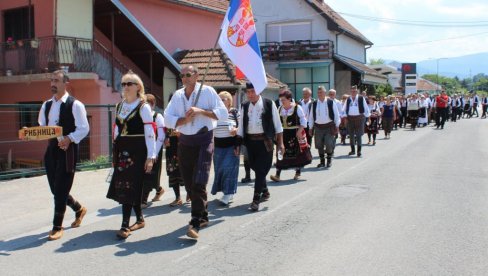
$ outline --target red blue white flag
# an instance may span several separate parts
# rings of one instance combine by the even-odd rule
[[[219,44],[222,49],[236,66],[241,70],[253,85],[257,94],[260,94],[267,86],[267,79],[263,63],[254,21],[250,0],[231,0],[222,25],[222,32],[219,39]]]

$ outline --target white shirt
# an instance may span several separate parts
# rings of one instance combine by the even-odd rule
[[[258,101],[254,104],[251,102],[249,105],[248,113],[248,117],[249,121],[248,120],[247,134],[260,134],[264,133],[262,122],[262,114],[264,109],[263,100],[260,95]],[[278,111],[278,110],[275,104],[271,104],[273,124],[275,129],[275,133],[282,133],[283,129]],[[239,121],[238,135],[244,138],[243,127],[243,109],[241,106]]]
[[[201,114],[196,115],[192,122],[180,126],[176,126],[178,119],[184,118],[187,111],[193,106],[199,89],[201,84],[197,83],[194,90],[188,100],[187,99],[184,88],[180,89],[175,92],[164,113],[164,119],[165,125],[169,128],[177,129],[181,133],[185,135],[195,135],[202,127],[207,127],[209,131],[215,129],[217,126],[217,121],[223,119],[227,119],[228,115],[227,109],[213,87],[204,85],[201,92],[200,97],[196,105],[197,108],[213,112],[218,120],[217,120],[213,119]]]
[[[299,104],[297,107],[297,114],[299,118],[300,122],[300,125],[305,128],[307,127],[307,119],[305,114],[301,106]],[[296,106],[292,104],[291,108],[287,110],[282,106],[281,105],[279,111],[280,115],[281,116],[289,116],[293,114],[295,107]]]
[[[144,132],[145,140],[147,151],[147,157],[152,159],[156,158],[158,153],[156,150],[156,146],[154,130],[152,126],[151,122],[153,122],[153,117],[152,113],[151,108],[149,104],[145,104],[140,108],[139,113],[144,124]],[[121,105],[120,112],[116,115],[123,119],[124,119],[140,104],[140,99],[138,99],[131,103],[122,102],[122,107]],[[118,126],[116,124],[114,131],[114,138],[118,136],[119,132]]]
[[[337,99],[333,98],[335,99],[333,99],[336,106],[338,110],[340,117],[340,118],[345,117],[344,113],[343,112],[343,106],[342,102]]]
[[[159,113],[156,116],[155,121],[157,129],[156,151],[156,154],[160,154],[159,153],[163,146],[165,138],[165,133],[164,128],[165,128],[163,115]],[[152,111],[151,113],[154,118],[154,115],[155,111]]]
[[[73,103],[72,111],[75,121],[76,130],[67,135],[71,141],[77,144],[84,138],[88,135],[89,131],[89,126],[87,118],[87,114],[84,105],[80,101],[76,100]],[[51,98],[52,104],[48,116],[48,124],[46,125],[45,110],[46,100],[43,104],[39,113],[38,120],[39,126],[57,126],[59,122],[59,119],[61,103],[66,103],[69,93],[66,92],[64,96],[60,100],[56,100],[55,96]]]
[[[303,98],[300,102],[301,105],[300,105],[302,109],[304,114],[305,114],[305,118],[308,120],[309,119],[309,115],[312,102],[312,98],[310,98],[306,104]]]
[[[331,120],[329,116],[329,110],[327,102],[327,98],[325,98],[324,101],[317,100],[317,105],[316,114],[317,118],[314,118],[313,109],[310,113],[309,129],[310,128],[311,130],[314,126],[314,123],[321,124],[326,124],[330,122],[331,122]],[[337,128],[338,127],[339,127],[341,120],[340,114],[338,109],[337,104],[334,99],[335,104],[333,106],[334,118],[334,122]]]
[[[357,95],[354,100],[351,95],[351,97],[349,97],[350,101],[349,108],[349,114],[347,114],[347,99],[346,101],[343,108],[343,111],[346,115],[355,116],[361,115],[359,111],[359,105],[358,103],[359,95]],[[368,107],[368,105],[364,97],[362,97],[363,101],[364,111],[364,116],[366,117],[370,117],[370,111]]]
[[[425,101],[427,103],[427,107],[429,108],[433,106],[432,104],[432,100],[430,98],[426,98]]]

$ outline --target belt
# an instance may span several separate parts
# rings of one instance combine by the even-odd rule
[[[264,140],[266,137],[264,133],[260,133],[262,134],[247,134],[248,138],[251,140]]]

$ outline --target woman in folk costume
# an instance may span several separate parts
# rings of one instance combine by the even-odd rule
[[[427,126],[428,122],[428,115],[429,105],[424,95],[421,96],[420,105],[418,122],[418,126],[422,125],[423,127]]]
[[[379,103],[375,101],[375,96],[372,96],[368,97],[368,105],[370,112],[370,116],[366,123],[365,130],[367,134],[368,138],[368,145],[371,144],[371,138],[373,138],[372,144],[375,145],[376,143],[376,137],[378,133],[379,125],[379,121],[381,113],[380,108],[378,104]]]
[[[179,134],[176,129],[166,128],[165,145],[166,172],[168,176],[168,181],[169,187],[173,189],[175,196],[175,200],[168,205],[171,207],[182,206],[183,202],[181,198],[180,189],[181,186],[185,186],[183,179],[181,176],[177,153],[178,151],[178,138]],[[186,203],[190,202],[190,195],[189,191],[185,189],[187,194],[186,199]],[[168,103],[171,99],[172,93],[169,98]]]
[[[141,204],[143,192],[143,184],[144,174],[152,171],[154,161],[156,157],[155,146],[155,133],[152,125],[153,119],[151,112],[151,107],[145,101],[143,84],[139,76],[131,72],[129,72],[122,77],[123,101],[117,104],[116,109],[116,121],[114,129],[113,161],[114,171],[108,192],[107,197],[116,201],[122,204],[122,222],[121,229],[117,232],[117,236],[123,239],[127,238],[131,232],[145,227]],[[129,224],[132,209],[134,209],[136,216],[136,223],[131,226]]]
[[[311,163],[311,156],[309,147],[306,143],[305,129],[307,125],[307,121],[304,112],[300,106],[292,102],[292,94],[290,91],[286,91],[279,96],[282,104],[278,110],[283,128],[283,138],[285,150],[280,161],[280,153],[278,153],[278,159],[276,163],[276,174],[271,176],[270,179],[276,182],[280,181],[280,175],[282,170],[285,169],[295,168],[296,172],[293,180],[298,180],[301,175],[301,168]],[[299,142],[305,140],[305,145]]]
[[[471,101],[470,97],[467,95],[464,96],[464,100],[463,113],[462,117],[463,119],[466,114],[467,118],[471,118],[472,114],[471,113],[472,110]]]
[[[416,94],[414,94],[408,99],[407,104],[407,109],[408,119],[411,125],[412,130],[415,130],[418,122],[419,111],[420,107],[420,102],[418,99]]]
[[[213,158],[214,166],[214,182],[211,190],[211,194],[214,195],[221,191],[224,195],[220,200],[222,204],[227,205],[233,200],[233,196],[237,191],[237,187],[240,156],[239,151],[240,139],[236,136],[239,118],[239,112],[233,106],[233,97],[228,91],[221,91],[219,95],[227,109],[229,116],[226,118],[219,120],[215,129],[214,140],[215,149]]]
[[[400,119],[402,115],[400,99],[401,98],[397,96],[392,99],[392,103],[394,104],[395,108],[396,117],[394,118],[393,125],[394,129],[397,130],[398,128],[398,124],[400,123]]]
[[[391,96],[388,96],[383,106],[380,108],[381,112],[382,120],[383,124],[383,128],[385,135],[385,139],[389,139],[390,137],[393,126],[393,122],[396,120],[397,116],[397,109],[395,103],[391,100],[395,98]]]
[[[343,109],[339,110],[339,111],[341,115],[341,122],[339,126],[339,132],[341,140],[341,142],[344,146],[346,143],[346,139],[348,134],[347,131],[346,117],[347,118]],[[350,95],[344,94],[342,97],[341,102],[341,103],[343,107],[346,103],[346,102]]]
[[[163,152],[162,147],[164,143],[165,138],[164,123],[163,115],[155,110],[156,102],[156,98],[151,94],[146,94],[146,99],[147,103],[151,106],[152,114],[154,124],[153,127],[155,129],[156,137],[156,149],[157,157],[154,163],[152,171],[144,176],[144,190],[142,202],[142,209],[147,208],[149,205],[148,200],[150,192],[154,189],[157,191],[152,201],[153,202],[159,201],[163,194],[164,190],[161,186],[160,182],[162,162],[162,156]]]

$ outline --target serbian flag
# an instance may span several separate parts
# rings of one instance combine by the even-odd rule
[[[222,49],[236,66],[237,66],[253,85],[257,94],[260,94],[267,86],[267,79],[262,59],[253,16],[250,0],[231,0],[228,10],[224,18],[221,34],[219,38],[219,44]]]

